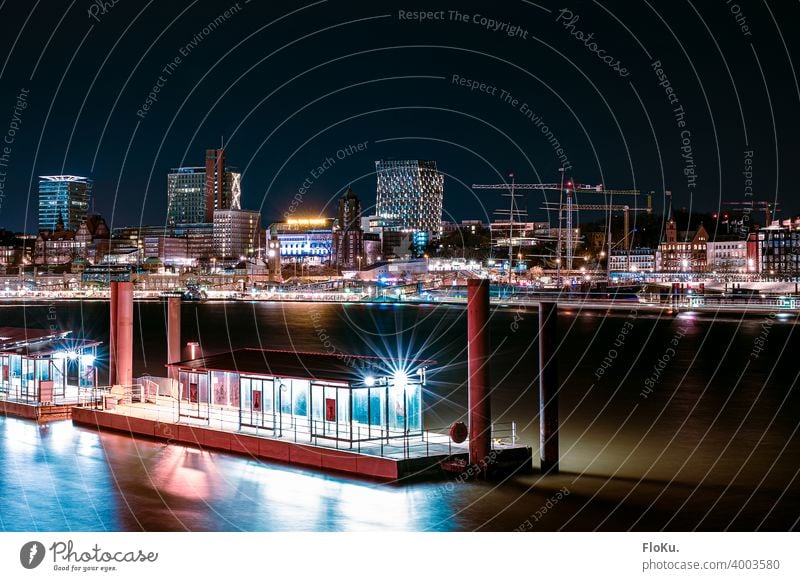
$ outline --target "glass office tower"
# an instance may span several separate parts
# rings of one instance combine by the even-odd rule
[[[172,225],[183,223],[206,223],[206,173],[204,167],[182,167],[173,169],[168,175],[167,193],[168,197],[168,223]]]
[[[39,230],[55,230],[59,221],[63,220],[64,229],[75,231],[86,218],[88,212],[92,186],[92,180],[85,177],[66,175],[57,175],[55,176],[40,176],[39,187],[39,201],[38,224]]]

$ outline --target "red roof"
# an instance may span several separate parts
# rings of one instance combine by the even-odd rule
[[[8,327],[0,327],[0,351],[11,350],[21,347],[28,346],[29,344],[44,341],[51,341],[63,338],[72,331],[56,331],[48,329]]]
[[[68,330],[57,330],[30,328],[6,327],[0,327],[0,352],[13,353],[21,353],[42,356],[58,351],[79,351],[83,349],[100,345],[100,342],[86,339],[70,339],[66,337],[72,332]]]

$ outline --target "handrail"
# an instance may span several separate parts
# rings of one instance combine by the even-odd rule
[[[241,410],[238,406],[213,406],[206,402],[192,403],[170,397],[168,405],[163,397],[158,404],[114,401],[114,413],[166,422],[206,427],[230,432],[263,436],[292,442],[309,444],[336,449],[347,448],[362,454],[405,459],[420,457],[445,456],[467,452],[467,441],[456,445],[449,436],[449,427],[437,427],[416,431],[373,426],[368,431],[365,425],[356,423],[352,425],[348,422],[334,422],[266,411],[251,414]],[[492,423],[492,440],[495,447],[517,444],[516,422]],[[84,405],[92,405],[96,408],[103,408],[107,396],[122,396],[112,392],[110,386],[102,386],[86,392]]]

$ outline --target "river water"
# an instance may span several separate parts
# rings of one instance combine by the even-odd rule
[[[43,426],[0,416],[0,526],[4,530],[243,530],[247,531],[440,530],[661,530],[796,530],[800,513],[800,412],[797,319],[780,314],[758,316],[681,314],[677,319],[652,313],[624,311],[562,311],[559,320],[559,359],[562,474],[555,476],[526,475],[491,483],[451,481],[387,484],[303,470],[237,456],[87,430],[62,421]],[[464,309],[456,306],[362,305],[289,303],[184,303],[182,314],[182,342],[198,341],[206,354],[244,346],[433,359],[424,396],[424,424],[443,428],[466,413],[466,322]],[[518,436],[538,454],[537,311],[497,308],[491,318],[493,420],[517,423]],[[58,327],[108,343],[108,303],[86,301],[0,304],[0,326]],[[166,345],[164,304],[140,301],[134,308],[134,373],[164,375]]]

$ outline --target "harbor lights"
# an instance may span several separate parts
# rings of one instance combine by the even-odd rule
[[[402,370],[396,370],[393,374],[392,378],[393,380],[393,385],[399,388],[401,387],[404,388],[408,385],[408,375]]]

